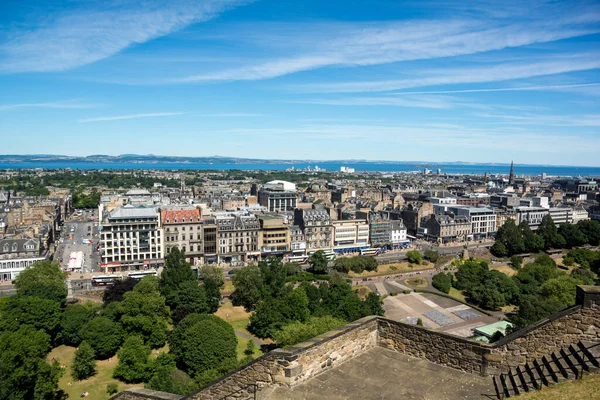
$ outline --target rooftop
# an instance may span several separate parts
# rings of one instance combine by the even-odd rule
[[[482,399],[493,394],[493,387],[490,383],[490,378],[462,372],[421,359],[412,358],[400,353],[380,347],[374,347],[360,355],[303,383],[293,387],[277,387],[272,391],[264,393],[263,398],[267,400],[283,399],[296,400],[304,399],[319,400],[334,400],[407,399],[428,399],[443,400],[466,399]]]
[[[124,206],[116,209],[110,214],[109,219],[121,219],[144,218],[148,218],[157,217],[157,207],[150,207],[140,206],[136,207]]]

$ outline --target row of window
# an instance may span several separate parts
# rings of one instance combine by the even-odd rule
[[[9,250],[12,252],[16,252],[18,251],[18,247],[17,243],[13,243],[10,247],[8,243],[5,243],[3,247],[3,252],[9,252]],[[28,244],[24,246],[25,250],[33,250],[35,249],[35,245],[33,244]]]
[[[40,260],[25,260],[23,261],[16,261],[0,262],[0,269],[11,269],[24,268]]]

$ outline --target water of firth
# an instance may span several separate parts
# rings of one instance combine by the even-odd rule
[[[426,167],[435,173],[438,168],[444,173],[461,174],[508,174],[510,166],[503,164],[478,164],[474,163],[464,164],[457,163],[373,162],[364,161],[350,162],[329,161],[319,162],[278,163],[274,162],[266,163],[199,163],[123,162],[97,162],[59,160],[55,161],[19,162],[12,163],[0,162],[0,169],[29,169],[33,168],[91,170],[99,169],[120,170],[241,170],[283,170],[293,167],[297,169],[303,169],[317,166],[328,171],[339,171],[341,166],[353,167],[358,172],[400,172],[423,171]],[[548,176],[589,176],[600,177],[600,167],[556,166],[530,165],[515,165],[515,174],[520,175],[538,176],[545,172]]]

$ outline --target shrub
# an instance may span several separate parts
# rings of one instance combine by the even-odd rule
[[[149,368],[148,357],[150,356],[151,350],[149,346],[145,345],[142,336],[138,335],[133,335],[128,337],[117,354],[119,359],[119,362],[114,371],[113,375],[115,378],[119,378],[129,383],[134,382],[140,382],[148,378]]]
[[[95,317],[84,325],[83,326],[80,331],[80,337],[91,345],[99,359],[104,359],[113,356],[122,342],[123,334],[121,325],[105,317]]]
[[[433,287],[445,293],[449,293],[450,290],[452,286],[452,278],[449,274],[443,273],[439,273],[435,275],[434,275],[432,279],[432,283]]]
[[[393,265],[389,267],[389,270],[393,271],[397,271],[398,269],[398,267],[394,265]]]
[[[77,380],[83,380],[88,378],[95,374],[96,370],[96,363],[94,350],[92,348],[87,342],[83,341],[75,353],[75,355],[71,369],[71,375]]]
[[[422,259],[422,257],[419,251],[415,250],[411,250],[406,253],[406,257],[407,257],[409,263],[420,264]]]
[[[389,295],[392,296],[392,297],[397,295],[399,293],[395,292],[390,292]]]
[[[421,318],[418,318],[416,325],[421,327],[425,326],[423,324],[423,322]]]
[[[110,395],[118,393],[119,389],[117,384],[111,383],[112,384],[107,384],[106,388],[106,392]]]
[[[403,294],[409,294],[413,291],[409,289],[408,289],[404,289],[403,292]]]
[[[439,254],[437,251],[433,250],[430,249],[430,250],[425,251],[424,256],[425,259],[433,263],[437,262],[439,259]]]
[[[510,261],[509,264],[513,269],[517,270],[521,268],[523,262],[523,258],[517,255],[514,255],[510,257]]]

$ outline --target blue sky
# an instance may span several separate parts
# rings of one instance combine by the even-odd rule
[[[0,154],[48,153],[74,155],[139,153],[190,156],[218,155],[263,158],[403,160],[538,163],[544,164],[600,166],[600,4],[596,1],[432,1],[198,0],[0,1]]]

